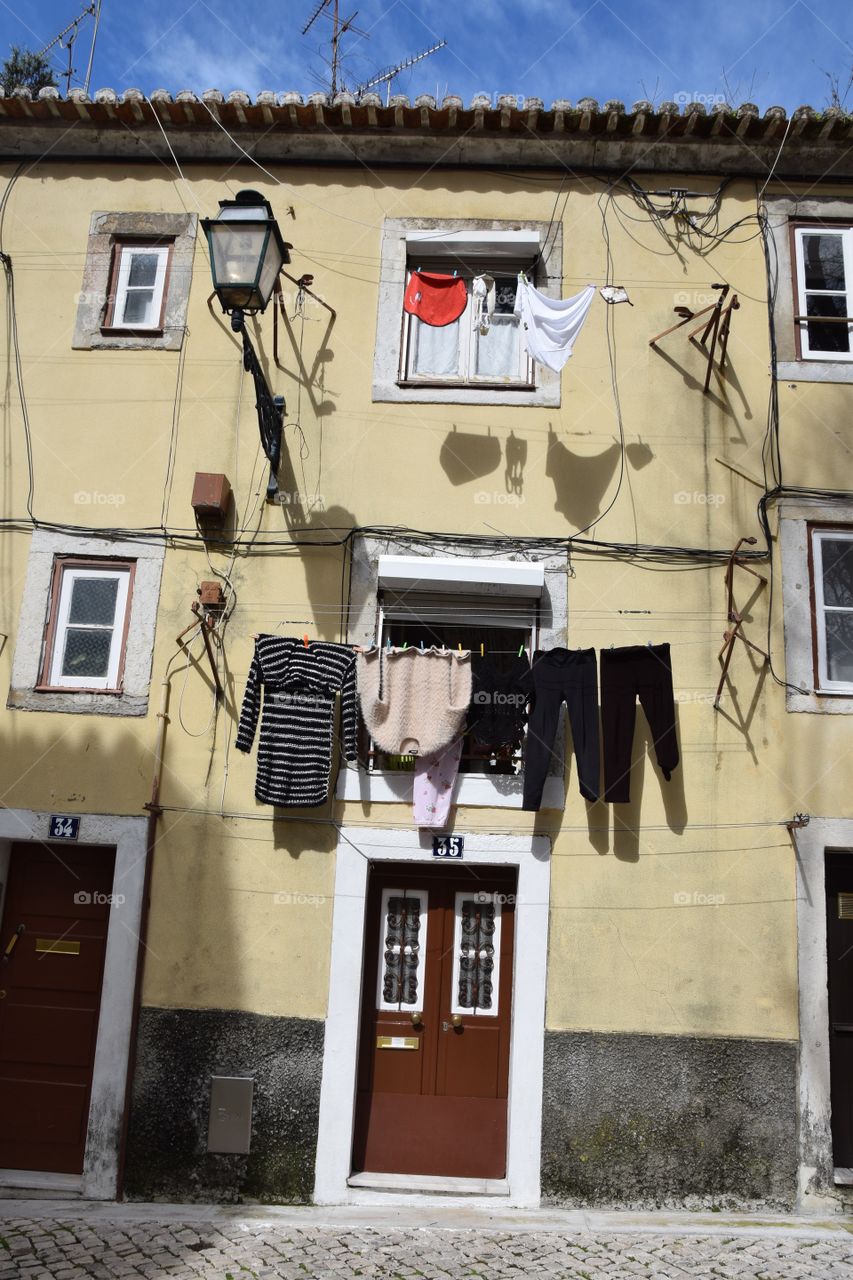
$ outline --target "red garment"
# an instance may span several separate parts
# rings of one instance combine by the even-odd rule
[[[467,290],[463,279],[448,275],[415,271],[411,276],[404,298],[404,310],[414,315],[425,323],[435,327],[443,327],[458,319],[467,306]]]

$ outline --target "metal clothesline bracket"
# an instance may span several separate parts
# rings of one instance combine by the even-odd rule
[[[198,603],[194,601],[190,607],[194,617],[194,622],[183,629],[176,638],[176,642],[182,647],[186,647],[182,638],[190,631],[200,628],[206,651],[210,664],[216,692],[217,699],[222,699],[224,695],[208,633],[213,629],[213,625],[203,613]]]
[[[730,625],[723,637],[723,645],[718,654],[718,661],[723,661],[721,674],[713,705],[715,710],[719,710],[719,705],[734,649],[735,640],[739,640],[762,656],[765,662],[769,662],[769,654],[745,636],[742,630],[744,619],[742,614],[735,608],[733,594],[734,568],[738,566],[758,579],[762,586],[766,585],[766,578],[750,567],[738,553],[742,544],[755,545],[756,537],[744,537],[739,539],[729,558],[726,568],[725,575],[727,606],[727,618]]]
[[[708,394],[717,345],[719,341],[718,369],[723,376],[726,364],[732,312],[740,307],[738,295],[732,294],[727,306],[725,304],[731,285],[714,283],[710,287],[720,293],[715,302],[695,312],[687,306],[679,305],[674,307],[674,312],[681,317],[678,322],[650,339],[648,344],[654,348],[658,341],[694,320],[707,315],[708,319],[688,333],[688,341],[696,341],[696,335],[703,331],[698,343],[707,351],[707,365],[702,394]],[[710,347],[706,346],[710,336]]]

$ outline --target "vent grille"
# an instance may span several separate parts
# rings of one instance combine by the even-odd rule
[[[845,920],[853,920],[853,893],[847,892],[839,892],[838,897],[838,918]]]

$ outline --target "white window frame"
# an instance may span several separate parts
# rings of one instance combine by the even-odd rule
[[[131,575],[131,566],[108,566],[104,564],[96,567],[61,566],[56,618],[51,637],[51,650],[46,664],[48,685],[55,689],[118,690],[123,656]],[[62,668],[68,631],[77,629],[79,625],[82,629],[111,630],[112,634],[107,673],[104,677],[82,676],[76,677],[63,674]],[[78,580],[116,579],[118,583],[115,611],[111,628],[105,624],[74,624],[68,622],[74,586]]]
[[[377,1010],[384,1012],[424,1012],[424,989],[426,965],[428,921],[428,890],[418,889],[387,888],[382,891],[381,908],[381,926],[379,942],[379,962],[377,978]],[[417,986],[417,999],[415,1004],[410,1005],[402,1001],[390,1002],[385,1000],[383,994],[384,961],[385,955],[385,937],[390,897],[401,897],[419,900],[421,929],[416,980]]]
[[[416,316],[403,309],[402,318],[400,381],[404,386],[456,387],[483,387],[534,390],[536,383],[535,363],[526,351],[522,342],[520,317],[515,317],[516,351],[516,373],[511,375],[479,374],[475,372],[480,336],[473,323],[474,305],[473,292],[466,277],[467,300],[465,308],[458,320],[459,336],[457,372],[444,375],[431,373],[419,374],[413,371],[420,330],[423,324]],[[504,263],[490,259],[480,263],[470,257],[463,264],[467,271],[475,268],[482,274],[514,275],[521,269],[531,270],[531,262],[518,260]],[[432,261],[423,270],[451,273],[453,263],[462,259],[455,253],[444,263]],[[406,274],[406,290],[417,267],[408,264]]]
[[[467,890],[455,893],[453,959],[451,987],[451,1015],[459,1014],[464,1016],[497,1017],[499,1012],[500,956],[501,922],[501,908],[500,895],[484,893],[479,897],[488,899],[495,909],[494,960],[492,979],[492,1005],[491,1009],[471,1008],[460,1004],[458,999],[462,938],[462,902],[467,899],[477,899],[478,891]]]
[[[818,688],[823,691],[853,695],[853,682],[836,681],[829,678],[828,671],[828,657],[825,622],[826,612],[853,613],[853,608],[826,604],[824,596],[823,557],[823,542],[828,541],[841,541],[853,543],[853,529],[812,528],[811,540],[815,609],[815,627],[818,662]]]
[[[810,295],[832,297],[844,294],[846,301],[845,315],[851,316],[853,303],[853,227],[822,225],[817,223],[813,225],[796,226],[794,230],[796,279],[797,283],[796,314],[806,317],[807,313],[807,300]],[[803,244],[804,237],[815,235],[841,237],[846,288],[844,291],[807,289],[805,279],[805,258]],[[803,319],[795,322],[799,335],[801,359],[807,360],[838,361],[848,363],[853,362],[853,321],[846,327],[850,338],[850,351],[846,352],[811,349],[808,330],[810,322],[820,322],[821,317],[811,317],[810,321]]]
[[[118,258],[115,280],[115,292],[110,305],[107,328],[143,332],[160,331],[162,327],[162,317],[166,277],[172,249],[172,244],[157,245],[135,244],[130,240],[117,242],[116,251]],[[129,279],[132,260],[135,255],[156,257],[157,263],[154,285],[130,286]],[[123,319],[129,293],[153,289],[148,321],[132,321]]]

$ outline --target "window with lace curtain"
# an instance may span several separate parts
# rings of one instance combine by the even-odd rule
[[[521,342],[519,318],[514,314],[519,269],[533,270],[531,260],[520,260],[514,263],[453,257],[418,261],[417,270],[444,275],[455,274],[464,281],[467,297],[465,309],[456,321],[442,326],[430,325],[404,310],[400,376],[403,383],[422,383],[444,385],[516,386],[529,389],[535,386],[534,366]],[[407,270],[407,286],[416,267],[410,258]],[[480,283],[480,297],[474,282]]]

